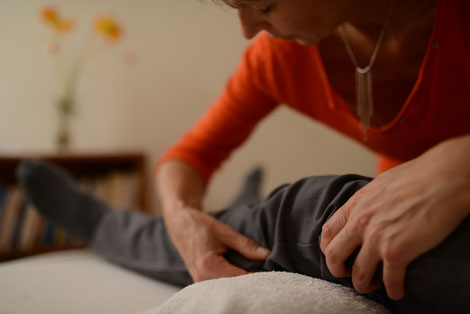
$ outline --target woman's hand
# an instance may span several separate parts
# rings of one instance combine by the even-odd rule
[[[261,247],[250,239],[237,232],[229,226],[222,223],[213,217],[201,211],[201,201],[204,193],[205,185],[203,178],[193,166],[184,162],[175,160],[169,160],[162,164],[157,174],[157,187],[162,200],[164,221],[174,245],[180,254],[190,274],[195,282],[222,277],[230,277],[248,273],[244,270],[230,264],[222,255],[231,248],[249,259],[258,260],[265,260],[270,253],[270,251]]]
[[[230,277],[248,274],[248,272],[229,263],[223,256],[229,249],[233,249],[249,259],[258,260],[265,260],[271,251],[261,247],[252,240],[239,233],[229,226],[224,224],[213,217],[197,209],[185,207],[181,204],[181,208],[174,210],[165,220],[174,244],[181,255],[190,274],[195,282],[223,277]]]
[[[396,300],[403,298],[406,267],[417,257],[437,246],[452,233],[463,220],[469,215],[470,201],[470,136],[443,142],[416,159],[415,159],[380,175],[349,199],[331,218],[323,227],[321,239],[321,250],[325,254],[327,265],[331,273],[337,277],[351,277],[355,288],[360,293],[368,293],[380,287],[381,283],[373,281],[373,277],[379,262],[383,262],[383,283],[390,298]],[[345,261],[360,246],[360,250],[351,269],[345,266]]]

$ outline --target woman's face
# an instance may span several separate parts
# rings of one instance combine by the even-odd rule
[[[245,36],[248,40],[261,31],[265,31],[273,37],[294,40],[304,45],[315,44],[327,37],[350,15],[350,0],[259,0],[253,1],[248,4],[238,5],[237,0],[233,0],[229,3],[237,9],[244,37]]]

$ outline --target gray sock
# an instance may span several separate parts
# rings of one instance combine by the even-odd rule
[[[90,241],[94,233],[96,227],[101,218],[107,211],[111,210],[107,205],[81,190],[67,174],[60,168],[44,162],[36,161],[23,161],[17,169],[17,177],[24,192],[28,200],[34,204],[37,209],[44,217],[57,224],[63,227],[73,236],[75,236],[86,242]]]
[[[260,193],[260,188],[264,172],[263,168],[258,166],[251,170],[245,178],[243,185],[241,190],[235,199],[230,203],[229,208],[238,206],[240,205],[257,203],[261,200]]]

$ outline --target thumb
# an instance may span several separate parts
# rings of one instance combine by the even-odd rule
[[[256,260],[264,260],[268,257],[271,252],[270,250],[259,245],[251,239],[243,235],[231,228],[232,227],[227,226],[230,231],[226,230],[221,240],[228,247],[236,251],[245,257],[249,259]]]

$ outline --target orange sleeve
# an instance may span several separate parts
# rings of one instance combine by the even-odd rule
[[[379,174],[397,166],[401,165],[404,161],[396,160],[392,158],[388,157],[384,155],[379,155],[377,159],[377,174]]]
[[[249,136],[260,120],[267,115],[276,107],[277,103],[267,90],[267,80],[265,72],[266,66],[266,58],[270,58],[266,51],[266,45],[258,40],[252,43],[245,53],[243,58],[236,71],[229,80],[224,91],[196,124],[188,131],[168,150],[163,155],[157,163],[156,168],[164,161],[172,159],[182,160],[194,166],[202,174],[205,179],[209,180],[213,172],[229,157],[231,152],[243,143]]]

